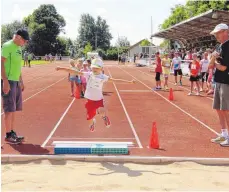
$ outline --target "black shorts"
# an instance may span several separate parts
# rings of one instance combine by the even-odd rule
[[[174,76],[177,76],[177,74],[182,75],[182,70],[180,69],[176,70],[174,70]]]
[[[202,82],[207,82],[209,74],[210,73],[205,72],[201,72],[201,76]]]
[[[9,112],[22,111],[22,92],[21,88],[19,84],[19,81],[13,81],[9,80],[10,88],[10,90],[8,94],[6,95],[4,94],[3,89],[3,80],[1,80],[1,93],[3,104],[3,109],[5,113]]]
[[[190,81],[193,82],[199,81],[199,76],[194,77],[196,76],[190,76]]]
[[[160,77],[161,73],[160,72],[156,72],[156,76],[155,79],[156,81],[160,81]]]

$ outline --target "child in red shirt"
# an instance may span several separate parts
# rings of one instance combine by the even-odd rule
[[[190,72],[190,76],[191,86],[191,92],[187,95],[192,95],[193,93],[193,86],[194,82],[196,83],[197,91],[196,95],[199,96],[200,94],[199,76],[200,68],[200,64],[198,60],[197,59],[197,54],[194,53],[192,56],[193,58],[192,64],[191,62],[189,68]]]
[[[161,58],[160,57],[159,52],[157,52],[156,55],[156,66],[155,70],[156,74],[155,81],[156,79],[156,88],[153,89],[157,90],[160,90],[161,88],[161,83],[160,76],[162,72]]]

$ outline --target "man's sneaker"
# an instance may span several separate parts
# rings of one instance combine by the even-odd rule
[[[5,138],[5,140],[7,143],[14,144],[18,144],[22,142],[22,140],[17,137],[16,134],[12,134],[12,132],[9,133],[8,132]]]
[[[93,123],[88,127],[90,127],[90,131],[93,132],[95,131],[95,125],[96,121],[97,120],[93,119]]]
[[[108,128],[111,126],[111,123],[108,117],[106,116],[102,117],[102,118],[104,121],[105,126]]]
[[[12,134],[20,140],[23,141],[24,140],[24,136],[18,136],[15,131],[11,130],[11,134]]]
[[[220,135],[221,136],[216,137],[218,138],[212,139],[211,138],[211,142],[219,144],[225,141],[226,139],[226,138]]]
[[[229,138],[225,139],[226,140],[222,142],[219,144],[223,147],[229,147]]]

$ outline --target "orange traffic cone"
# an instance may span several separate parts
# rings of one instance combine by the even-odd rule
[[[157,130],[156,126],[156,122],[153,122],[152,133],[151,134],[149,146],[150,149],[154,148],[155,149],[159,149],[159,142]]]
[[[76,86],[76,88],[74,96],[76,99],[80,99],[80,92],[78,86]]]
[[[170,88],[169,96],[169,100],[172,101],[174,100],[173,91],[173,90],[174,89]]]

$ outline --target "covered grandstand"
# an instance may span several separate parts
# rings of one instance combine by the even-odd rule
[[[218,23],[225,23],[229,25],[229,11],[217,10],[209,10],[209,11],[179,23],[171,27],[151,35],[151,39],[153,37],[165,38],[166,39],[178,41],[182,48],[183,47],[200,47],[204,45],[210,46],[214,46],[216,43],[214,36],[211,36],[210,33]]]

